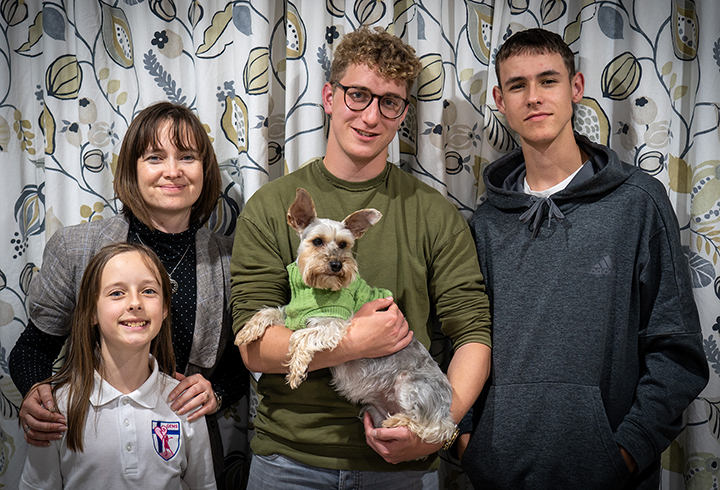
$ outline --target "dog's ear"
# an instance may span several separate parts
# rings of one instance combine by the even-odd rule
[[[288,210],[287,219],[288,224],[299,234],[317,217],[313,201],[308,193],[302,188],[298,188],[296,191],[296,196],[295,200]]]
[[[379,221],[382,216],[380,212],[375,209],[365,209],[354,212],[343,220],[344,226],[350,231],[356,240],[363,236],[368,229]]]

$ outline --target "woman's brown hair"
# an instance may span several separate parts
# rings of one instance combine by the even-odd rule
[[[190,109],[185,106],[168,102],[159,102],[144,109],[133,119],[123,139],[114,178],[114,188],[116,196],[123,204],[122,214],[132,214],[152,230],[154,228],[150,213],[139,189],[137,168],[138,160],[148,149],[158,147],[162,129],[169,123],[169,139],[178,150],[185,151],[196,151],[203,164],[203,186],[200,196],[191,209],[190,224],[204,224],[209,218],[215,208],[222,189],[222,184],[217,159],[208,135],[199,119]]]
[[[168,313],[163,321],[158,335],[151,341],[150,352],[155,358],[161,372],[172,376],[175,370],[175,358],[172,343],[170,309],[171,287],[167,273],[157,255],[147,246],[135,243],[116,243],[102,248],[89,262],[84,272],[77,304],[74,311],[65,362],[58,373],[44,382],[52,384],[53,399],[60,387],[67,386],[67,425],[66,442],[68,449],[78,452],[83,452],[83,436],[90,400],[93,390],[95,370],[103,376],[103,361],[100,352],[100,334],[98,325],[94,323],[101,286],[102,275],[106,265],[111,258],[124,253],[136,252],[140,253],[146,265],[161,285],[163,305]]]

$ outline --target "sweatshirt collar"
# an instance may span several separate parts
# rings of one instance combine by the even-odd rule
[[[566,188],[552,196],[552,200],[562,209],[565,203],[606,193],[623,183],[637,168],[621,163],[616,153],[606,146],[592,143],[584,136],[575,133],[577,144],[588,154],[590,165],[585,165]],[[532,205],[531,197],[523,192],[522,183],[525,173],[525,164],[521,148],[517,148],[486,167],[483,176],[489,201],[500,209],[518,209],[527,208]]]
[[[317,167],[321,175],[331,184],[335,187],[344,189],[353,192],[366,191],[376,188],[386,181],[391,170],[392,164],[387,161],[385,168],[380,174],[373,178],[365,181],[361,181],[357,182],[340,179],[331,173],[324,164],[324,159],[317,159]]]

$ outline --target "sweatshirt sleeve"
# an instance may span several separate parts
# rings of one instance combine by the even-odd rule
[[[639,378],[633,404],[614,434],[616,441],[632,455],[641,471],[656,460],[682,429],[682,413],[705,386],[708,380],[708,367],[703,349],[700,322],[693,295],[688,263],[681,249],[679,232],[675,215],[667,199],[657,199],[656,203],[660,212],[661,228],[652,235],[638,257],[638,271],[641,306],[638,344],[639,354]]]
[[[255,313],[262,308],[281,306],[289,303],[290,289],[286,265],[293,260],[288,256],[292,247],[287,232],[287,225],[283,222],[280,227],[274,218],[272,209],[267,209],[256,197],[260,191],[248,203],[238,219],[231,262],[231,306],[233,318],[233,331],[235,335]],[[285,213],[280,211],[279,216],[284,219]]]
[[[429,271],[431,296],[435,299],[437,316],[441,322],[443,333],[452,339],[455,350],[467,343],[481,343],[491,347],[491,324],[489,304],[475,246],[468,225],[457,211],[453,210],[457,216],[453,226],[436,248],[436,252],[431,262]]]

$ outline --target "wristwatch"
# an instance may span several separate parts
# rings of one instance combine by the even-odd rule
[[[217,413],[220,409],[222,405],[222,397],[223,396],[219,395],[217,391],[213,390],[214,395],[217,403],[217,407],[216,408],[212,413],[213,414]]]
[[[460,428],[456,425],[453,433],[450,438],[446,441],[445,442],[442,447],[443,450],[449,450],[452,446],[459,434]]]

